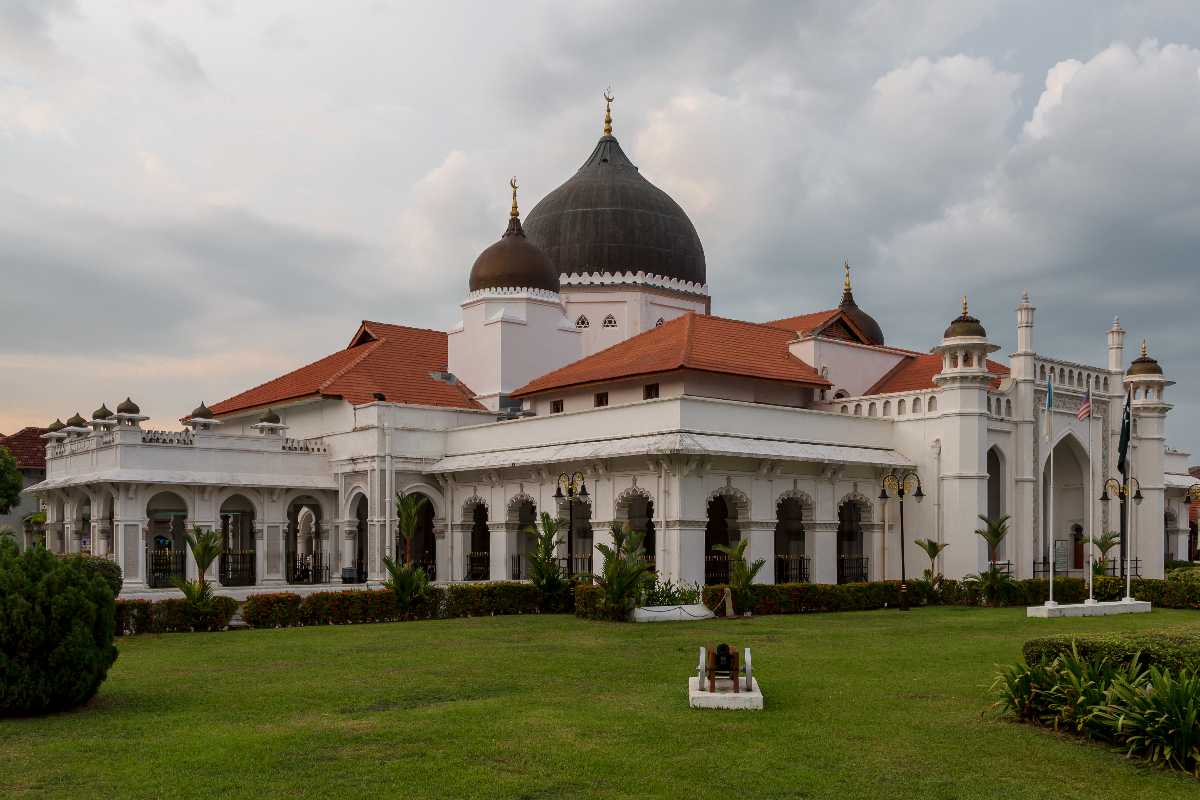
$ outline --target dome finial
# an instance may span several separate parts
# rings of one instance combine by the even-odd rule
[[[1140,352],[1140,357],[1148,357],[1148,351],[1147,342],[1144,338],[1141,343]]]
[[[844,292],[851,292],[850,264],[848,264],[848,260],[844,260],[844,284],[843,286]]]
[[[513,176],[510,181],[510,185],[512,192],[512,204],[510,214],[510,218],[515,219],[519,217],[519,213],[517,199],[517,190],[519,187],[516,176]]]
[[[962,315],[965,319],[965,317],[969,316],[968,305],[968,300],[966,295],[964,294],[962,298]]]
[[[612,130],[611,104],[615,98],[611,91],[611,85],[604,91],[603,96],[606,102],[606,108],[604,121],[603,134],[606,136],[612,136]]]

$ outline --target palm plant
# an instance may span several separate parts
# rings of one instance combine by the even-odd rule
[[[748,539],[743,538],[735,545],[731,546],[718,544],[713,546],[713,550],[720,552],[728,556],[730,565],[730,574],[729,583],[734,596],[735,603],[741,608],[749,608],[751,604],[750,592],[754,579],[765,564],[765,560],[761,558],[749,564],[744,556],[749,543]]]
[[[561,522],[546,512],[540,514],[541,530],[534,526],[529,526],[526,530],[535,537],[534,550],[528,557],[530,569],[529,575],[531,583],[544,594],[553,594],[562,591],[566,583],[562,569],[556,556],[556,548],[563,542],[558,536]]]
[[[963,583],[978,590],[981,602],[993,607],[997,607],[1006,604],[1013,594],[1015,589],[1015,582],[1011,575],[998,567],[994,565],[977,574],[971,574],[964,576]]]
[[[1093,568],[1094,574],[1099,575],[1105,574],[1107,568],[1108,556],[1108,552],[1118,545],[1120,541],[1120,536],[1119,532],[1109,531],[1098,537],[1091,537],[1087,541],[1096,548],[1100,553],[1100,558],[1095,561]]]
[[[184,531],[185,540],[197,567],[198,579],[194,582],[177,578],[172,582],[183,594],[191,607],[198,608],[207,604],[213,596],[212,586],[206,579],[206,574],[222,551],[222,539],[220,531],[210,529],[206,530],[194,525],[192,531]]]
[[[597,544],[596,548],[605,559],[601,573],[590,576],[603,592],[605,608],[611,619],[622,620],[627,619],[645,583],[652,578],[651,571],[644,558],[643,534],[630,531],[620,522],[614,522],[612,526],[613,545]]]
[[[389,589],[395,594],[397,605],[400,611],[407,612],[428,595],[429,583],[425,570],[410,563],[401,563],[390,557],[384,556],[383,562],[389,577],[384,586]]]
[[[412,542],[415,537],[420,521],[421,513],[428,502],[428,498],[420,493],[406,494],[399,492],[396,496],[396,509],[399,532],[404,544],[404,563],[409,566],[412,562]]]
[[[998,549],[1008,532],[1009,515],[1003,515],[996,517],[990,517],[980,514],[979,519],[984,522],[984,528],[975,529],[975,533],[986,541],[988,548],[988,562],[995,562]]]
[[[930,567],[926,572],[926,577],[931,584],[936,582],[935,574],[936,570],[936,558],[948,547],[948,543],[940,543],[930,539],[918,539],[914,543],[926,554],[930,561]]]

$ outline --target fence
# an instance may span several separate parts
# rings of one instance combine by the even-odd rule
[[[809,570],[810,562],[809,558],[804,556],[784,555],[777,555],[775,563],[775,580],[776,584],[791,583],[806,583],[810,581],[810,574]]]
[[[181,549],[154,547],[148,547],[146,553],[146,565],[147,585],[152,588],[164,588],[171,587],[175,578],[181,579],[185,578],[185,552]]]
[[[838,559],[837,579],[839,584],[844,583],[866,582],[868,578],[868,557],[849,557],[843,556]]]
[[[252,550],[242,550],[240,551],[223,551],[220,556],[219,567],[219,581],[222,586],[247,586],[254,585],[256,581],[256,552]]]

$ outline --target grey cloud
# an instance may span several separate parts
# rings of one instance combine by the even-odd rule
[[[0,5],[0,41],[11,47],[29,50],[51,47],[50,33],[52,16],[75,13],[76,7],[74,0],[4,0]]]
[[[145,50],[155,74],[170,82],[187,87],[208,86],[210,81],[197,56],[184,40],[166,32],[150,21],[143,20],[136,24],[134,30],[136,38]]]

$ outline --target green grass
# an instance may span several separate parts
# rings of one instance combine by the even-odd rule
[[[98,696],[86,709],[41,719],[0,721],[0,796],[93,798],[448,797],[635,797],[1042,798],[1091,800],[1200,797],[1200,783],[1133,762],[1106,747],[995,719],[985,712],[994,664],[1017,660],[1024,639],[1046,633],[1195,625],[1200,617],[1186,610],[1102,619],[1041,621],[1024,619],[1024,610],[921,609],[655,625],[618,625],[547,616],[137,637],[120,642],[120,656]],[[751,646],[767,709],[761,713],[696,711],[687,708],[686,679],[693,671],[698,645],[723,640]]]

